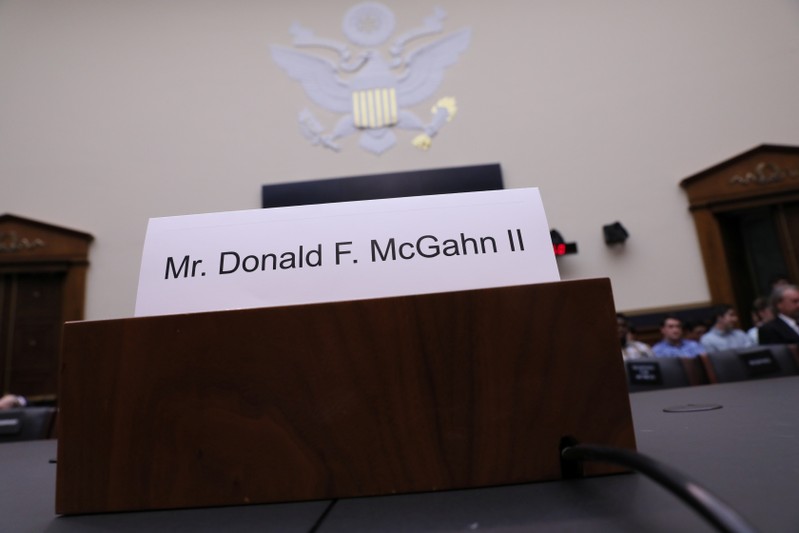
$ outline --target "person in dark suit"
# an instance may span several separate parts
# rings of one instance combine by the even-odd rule
[[[778,286],[773,290],[770,300],[775,317],[758,328],[758,340],[760,345],[773,344],[799,344],[799,306],[799,288],[794,285],[787,284]]]

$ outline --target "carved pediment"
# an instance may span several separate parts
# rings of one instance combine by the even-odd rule
[[[88,254],[88,247],[94,237],[90,234],[9,214],[2,214],[0,218],[0,263],[19,262],[61,261],[70,263],[85,262]]]
[[[799,146],[761,145],[682,180],[680,184],[687,192],[691,209],[720,207],[725,206],[734,207],[736,203],[757,201],[766,204],[786,200],[786,194],[799,196]]]

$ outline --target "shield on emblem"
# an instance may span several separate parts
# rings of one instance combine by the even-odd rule
[[[353,121],[357,128],[381,128],[395,125],[398,121],[396,92],[395,88],[374,88],[370,89],[353,91],[352,96]]]

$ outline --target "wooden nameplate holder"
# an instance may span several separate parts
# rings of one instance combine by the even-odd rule
[[[600,279],[309,305],[72,323],[64,327],[59,405],[56,513],[64,514],[266,503],[480,487],[561,478],[559,447],[562,437],[632,449],[636,448],[624,370],[616,334],[615,313],[609,280]],[[621,471],[600,464],[586,464],[587,476]]]

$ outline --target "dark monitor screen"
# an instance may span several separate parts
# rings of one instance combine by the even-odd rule
[[[262,187],[262,207],[266,208],[403,197],[503,189],[503,183],[500,165],[496,164],[388,173],[264,185]]]

